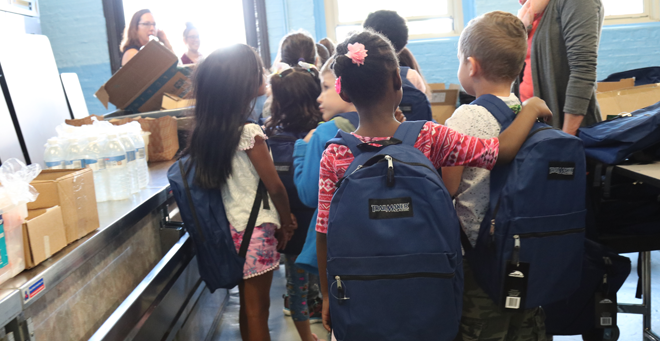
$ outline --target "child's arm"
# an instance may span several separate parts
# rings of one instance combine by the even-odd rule
[[[255,136],[255,142],[253,148],[246,150],[248,156],[265,186],[271,199],[277,210],[280,217],[282,231],[278,236],[278,249],[283,249],[292,236],[294,231],[297,227],[292,217],[290,209],[288,196],[285,188],[278,175],[271,157],[266,143],[261,136]]]
[[[297,141],[294,148],[294,180],[300,200],[304,205],[315,208],[318,204],[318,192],[319,164],[324,150],[326,141],[321,141],[322,131],[315,131],[312,135],[308,142],[301,140]]]
[[[462,179],[462,175],[464,170],[464,166],[458,166],[454,167],[448,167],[442,168],[442,178],[445,185],[451,197],[454,198],[457,193]]]
[[[498,163],[509,163],[514,159],[518,151],[529,135],[530,131],[537,119],[545,119],[547,120],[552,118],[552,113],[544,101],[537,97],[533,97],[525,102],[521,111],[511,125],[503,132],[499,136],[500,145],[499,150]]]
[[[319,278],[323,300],[322,311],[322,321],[323,325],[328,332],[331,332],[332,328],[329,308],[330,304],[329,299],[329,293],[326,268],[327,270],[327,234],[323,233],[317,232],[316,244],[319,273]]]

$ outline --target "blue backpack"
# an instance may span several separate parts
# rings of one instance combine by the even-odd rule
[[[542,123],[536,123],[514,160],[508,165],[495,167],[490,175],[490,206],[481,225],[476,246],[473,250],[463,231],[462,236],[467,258],[478,283],[496,303],[507,309],[529,309],[568,298],[580,286],[586,221],[586,163],[582,141]],[[503,101],[492,95],[484,95],[472,103],[487,109],[499,122],[503,132],[513,121],[516,115]]]
[[[414,86],[407,78],[407,74],[410,69],[409,67],[400,67],[400,73],[403,83],[403,96],[399,107],[405,116],[407,121],[432,121],[433,119],[430,102],[425,94]]]
[[[299,255],[302,250],[307,234],[310,223],[314,215],[316,208],[311,208],[304,205],[299,198],[297,190],[294,181],[294,175],[293,154],[295,143],[298,139],[304,138],[307,133],[300,134],[296,134],[289,132],[278,131],[274,136],[269,137],[268,143],[271,149],[273,160],[279,176],[287,191],[291,211],[297,219],[298,227],[295,231],[293,236],[285,248],[281,253],[288,255]]]
[[[260,181],[255,199],[239,252],[235,248],[222,199],[221,191],[216,189],[202,189],[194,184],[195,167],[186,156],[173,164],[168,171],[168,179],[180,212],[185,228],[194,243],[200,275],[212,293],[219,288],[231,289],[242,281],[245,258],[262,201],[265,209],[269,209],[268,198],[264,184]]]
[[[327,241],[328,250],[327,269],[331,316],[334,334],[339,341],[387,340],[392,341],[431,340],[453,340],[458,331],[462,307],[463,276],[459,224],[451,198],[433,164],[414,145],[425,122],[403,122],[391,140],[378,142],[382,147],[365,144],[351,134],[339,131],[337,137],[327,142],[348,146],[355,157],[344,177],[338,184],[330,208]]]
[[[589,127],[579,129],[579,136],[584,142],[586,154],[589,157],[611,165],[618,164],[624,161],[633,154],[660,143],[660,102],[651,106],[635,111],[630,114],[624,114],[612,120],[598,123]]]

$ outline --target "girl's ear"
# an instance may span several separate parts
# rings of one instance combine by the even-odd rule
[[[481,69],[481,67],[478,61],[472,57],[468,57],[467,61],[467,65],[470,78],[471,77],[473,77],[480,73]]]
[[[402,81],[399,69],[398,67],[392,75],[393,85],[394,92],[395,91],[399,91],[402,87]]]

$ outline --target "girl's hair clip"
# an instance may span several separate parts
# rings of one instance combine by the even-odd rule
[[[368,50],[366,50],[364,45],[360,43],[356,43],[352,44],[348,44],[347,48],[348,48],[349,52],[344,55],[351,59],[353,63],[359,65],[357,66],[364,65],[365,58],[369,55],[367,55]]]
[[[341,92],[341,76],[337,78],[335,82],[335,89],[338,94],[342,93]]]
[[[283,72],[291,68],[288,64],[284,63],[279,63],[275,66],[275,70],[274,74],[278,75],[281,79]]]

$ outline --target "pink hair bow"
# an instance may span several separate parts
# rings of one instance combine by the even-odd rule
[[[365,50],[365,46],[363,44],[359,43],[356,43],[352,44],[348,44],[348,47],[347,45],[349,52],[345,55],[348,57],[352,59],[353,63],[359,65],[357,66],[364,65],[364,61],[365,59],[368,55],[367,54],[368,50]]]

